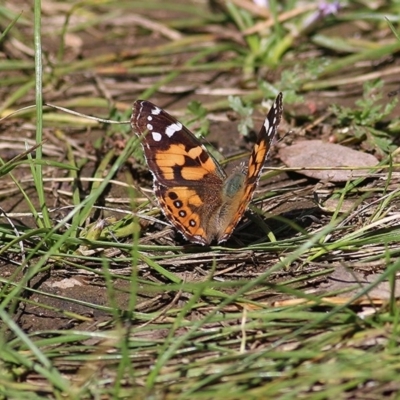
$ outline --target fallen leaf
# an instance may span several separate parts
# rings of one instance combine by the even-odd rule
[[[337,182],[347,181],[358,176],[362,176],[367,174],[367,169],[339,169],[335,169],[335,167],[371,167],[377,165],[379,161],[372,155],[337,144],[330,143],[319,140],[311,140],[309,141],[302,141],[290,146],[280,149],[279,154],[282,161],[290,168],[301,168],[297,172],[312,178],[326,181]],[[320,168],[328,168],[326,169],[306,169],[309,168]]]
[[[73,288],[71,287],[78,286],[83,286],[82,282],[74,278],[66,278],[59,281],[52,282],[46,284],[50,287],[56,287],[62,289]]]

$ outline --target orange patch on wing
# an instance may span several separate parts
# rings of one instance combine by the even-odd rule
[[[248,172],[247,175],[248,177],[252,177],[256,175],[260,169],[260,165],[255,162],[252,162],[253,158],[251,157],[248,168]]]
[[[181,173],[182,177],[186,180],[195,180],[197,181],[203,179],[205,175],[206,175],[210,172],[202,167],[183,167]]]
[[[211,157],[209,157],[206,161],[202,163],[202,167],[207,171],[210,173],[216,173],[214,172],[218,169],[217,168],[214,161],[213,161]]]
[[[179,166],[183,168],[185,161],[185,153],[183,145],[171,145],[167,150],[163,151],[159,150],[155,152],[155,162],[161,173],[164,179],[170,180],[174,179],[174,172],[173,167]]]
[[[204,204],[204,203],[200,197],[195,190],[188,190],[187,188],[183,187],[180,191],[184,193],[179,194],[179,199],[185,199],[189,205],[192,205],[196,207],[199,207]],[[177,191],[174,188],[175,192]]]
[[[185,156],[188,154],[184,150],[184,145],[171,145],[167,150],[163,151],[157,150],[155,153],[155,157],[156,161],[159,166],[171,167],[177,165],[183,166],[185,163]]]
[[[263,141],[258,145],[256,144],[253,152],[256,156],[256,163],[263,163],[265,158],[267,148],[266,145],[265,141]]]
[[[248,166],[248,177],[252,177],[258,174],[260,171],[264,163],[267,150],[266,142],[264,141],[259,144],[255,145],[250,158]]]
[[[201,162],[199,156],[206,151],[200,146],[195,147],[186,152],[185,146],[181,144],[173,144],[168,149],[163,151],[159,150],[155,152],[155,162],[165,180],[170,180],[174,179],[174,167],[181,167],[181,174],[183,179],[190,180],[200,180],[209,173],[215,173],[217,168],[213,160],[209,156],[205,162]],[[185,157],[187,157],[198,160],[200,166],[185,167],[186,160]]]
[[[203,201],[202,200],[195,190],[192,190],[185,186],[175,187],[168,190],[166,194],[164,199],[165,203],[169,205],[173,205],[174,200],[170,199],[167,194],[174,193],[176,194],[178,200],[183,203],[183,208],[187,208],[188,206],[192,205],[196,207],[199,207],[203,205]]]
[[[215,173],[215,172],[217,168],[212,158],[207,156],[207,158],[204,162],[200,160],[200,156],[204,153],[207,153],[205,149],[201,146],[198,146],[191,149],[187,152],[187,156],[193,159],[198,159],[199,163],[200,163],[202,168],[209,173]],[[206,175],[206,173],[203,174]]]
[[[194,147],[187,152],[187,155],[193,159],[194,159],[200,156],[204,151],[204,149],[200,146],[196,146],[198,147]]]

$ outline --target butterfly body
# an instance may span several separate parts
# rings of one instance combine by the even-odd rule
[[[201,143],[186,127],[165,111],[147,101],[139,100],[134,103],[131,124],[136,135],[142,139],[142,144],[147,162],[154,179],[154,190],[161,209],[167,218],[186,239],[192,242],[207,245],[215,241],[219,243],[227,240],[242,217],[253,195],[266,157],[280,121],[282,112],[282,94],[279,94],[259,133],[247,166],[242,165],[234,169],[228,177],[222,168]]]

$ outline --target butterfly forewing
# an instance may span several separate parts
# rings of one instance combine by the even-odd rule
[[[282,103],[282,93],[279,93],[272,106],[265,120],[263,125],[258,134],[256,143],[253,149],[248,163],[247,180],[247,185],[253,185],[253,188],[257,183],[266,158],[268,154],[281,120],[283,108]]]
[[[149,168],[159,183],[169,186],[182,183],[182,180],[197,182],[203,178],[207,173],[221,175],[221,181],[224,177],[223,172],[197,138],[181,123],[165,111],[156,106],[151,102],[143,100],[139,100],[134,103],[131,124],[135,133],[142,139],[142,143]]]

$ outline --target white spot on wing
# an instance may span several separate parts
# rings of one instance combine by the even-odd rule
[[[157,142],[161,141],[162,137],[162,135],[160,133],[156,132],[152,132],[152,136],[153,140]]]
[[[148,121],[152,121],[153,117],[150,115],[148,115],[147,118]]]
[[[151,111],[151,114],[154,115],[159,115],[161,113],[161,109],[160,108],[155,106]]]
[[[168,137],[172,137],[173,136],[175,132],[180,131],[182,128],[182,124],[179,122],[177,122],[172,124],[167,127],[165,132]]]
[[[149,122],[146,126],[149,131],[152,131],[153,129],[153,124],[152,126]]]

